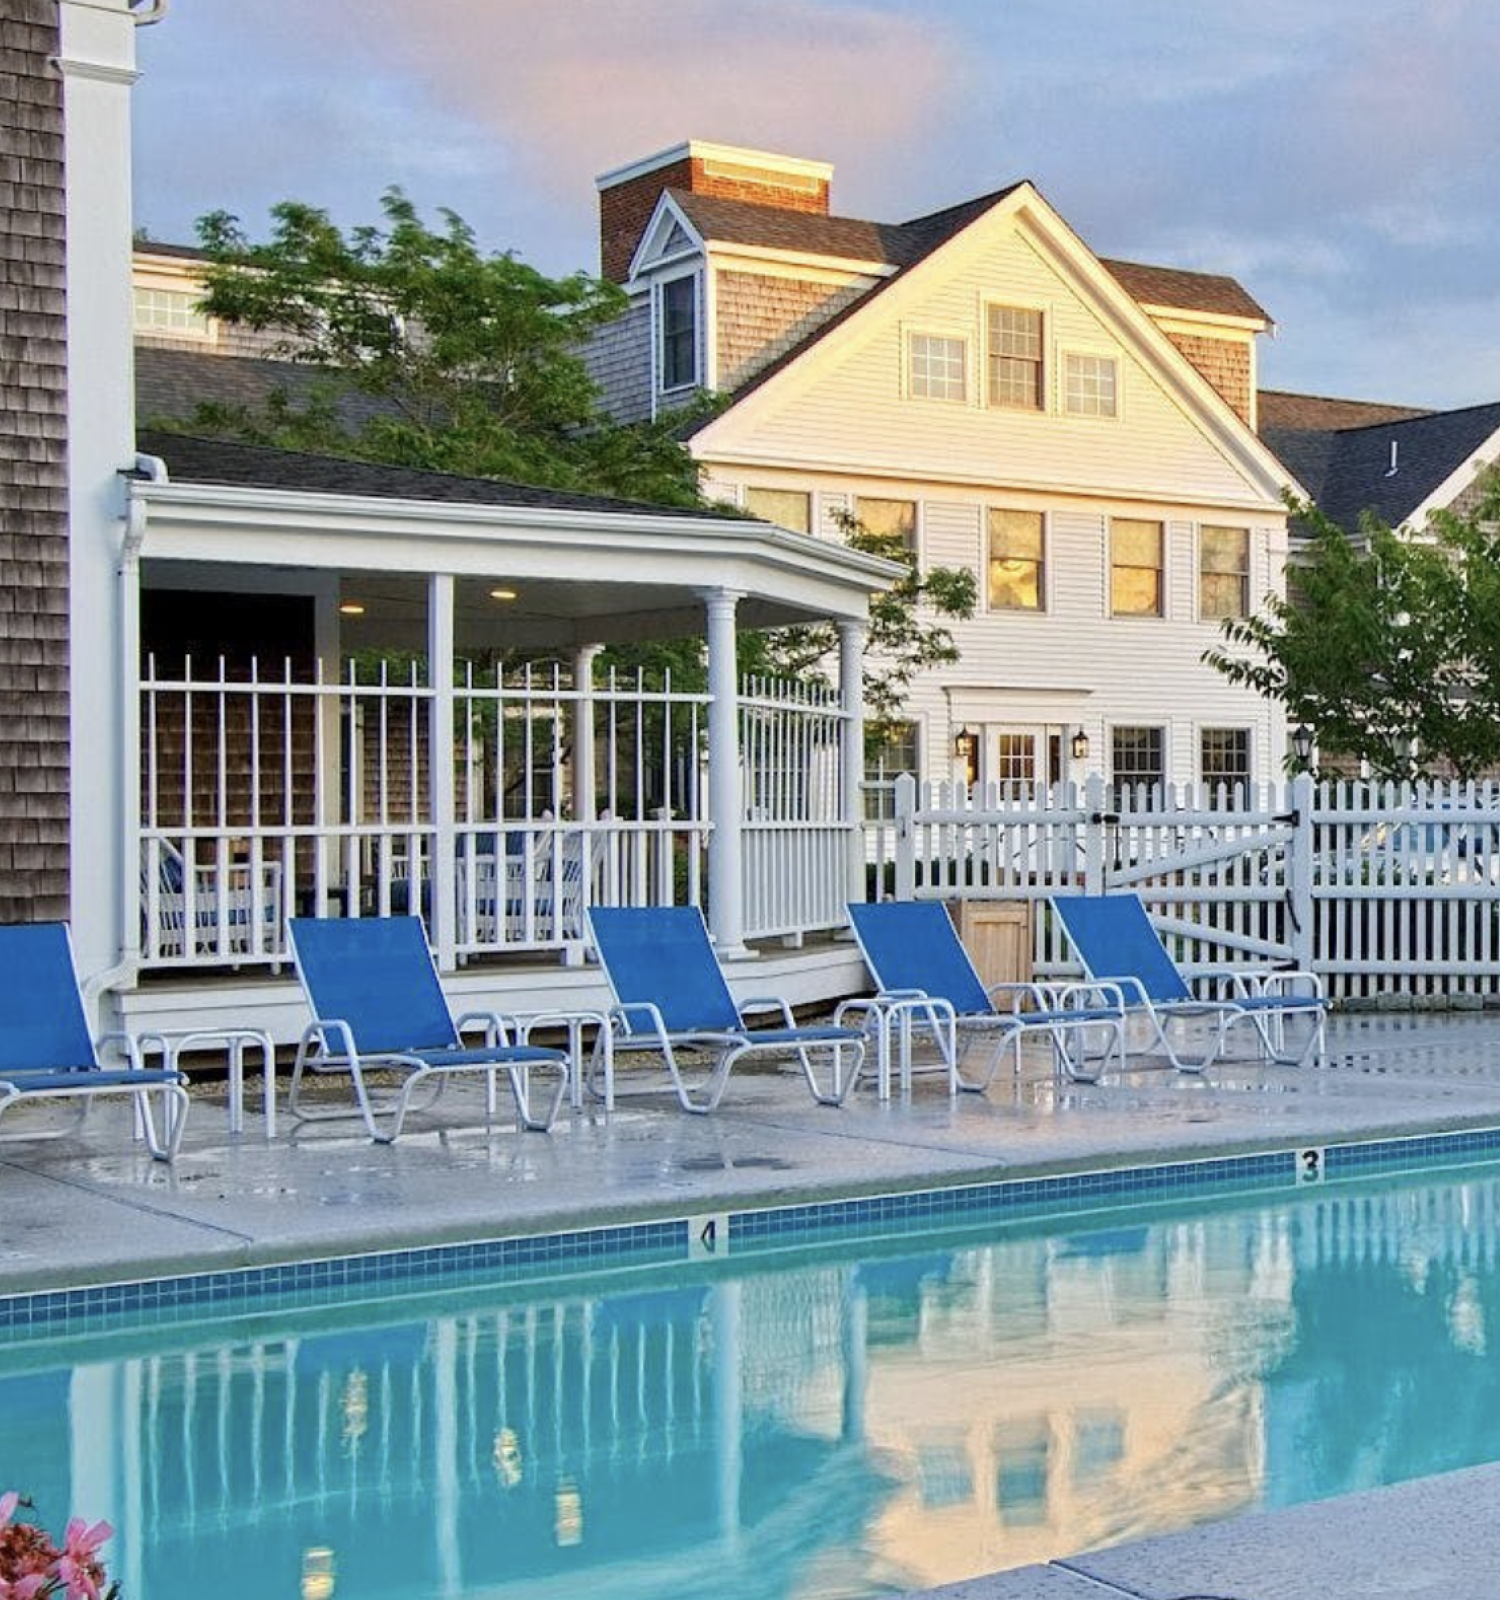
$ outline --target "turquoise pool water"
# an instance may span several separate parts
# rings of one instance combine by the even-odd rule
[[[216,1600],[416,1600],[427,1597],[779,1600],[885,1595],[1260,1508],[1317,1498],[1500,1457],[1500,1376],[1488,1344],[1500,1338],[1500,1176],[1493,1166],[1430,1178],[1396,1177],[1233,1200],[1178,1202],[886,1242],[872,1240],[504,1289],[477,1282],[357,1305],[304,1305],[0,1344],[0,1488],[23,1488],[54,1525],[73,1511],[117,1524],[110,1564],[131,1600],[212,1594]]]

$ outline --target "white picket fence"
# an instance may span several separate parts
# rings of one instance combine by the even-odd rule
[[[1309,967],[1321,974],[1332,997],[1500,994],[1500,783],[1316,784],[1310,779],[1209,793],[1187,786],[1116,792],[1100,779],[1031,792],[948,784],[920,786],[907,775],[892,784],[894,818],[869,826],[872,891],[876,897],[1045,901],[1053,895],[1130,889],[1140,894],[1179,961],[1189,968],[1267,961]],[[1072,971],[1072,960],[1049,916],[1035,917],[1035,967],[1046,975]]]

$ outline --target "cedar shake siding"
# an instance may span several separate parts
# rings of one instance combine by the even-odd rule
[[[68,535],[66,457],[66,337],[64,281],[64,187],[62,85],[47,63],[59,48],[56,0],[7,0],[0,21],[0,923],[60,919],[68,915],[69,869]]]
[[[718,387],[731,393],[816,330],[865,291],[862,285],[837,286],[753,273],[720,271],[717,278]]]
[[[1251,396],[1251,350],[1248,344],[1226,339],[1171,331],[1167,335],[1172,344],[1191,362],[1248,426],[1254,426]]]

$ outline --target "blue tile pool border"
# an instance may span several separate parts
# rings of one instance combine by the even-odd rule
[[[1084,1212],[1131,1203],[1194,1196],[1248,1194],[1395,1172],[1460,1165],[1500,1157],[1500,1128],[1481,1128],[1124,1167],[1107,1168],[866,1196],[839,1198],[496,1239],[460,1242],[0,1296],[0,1341],[100,1333],[133,1322],[163,1323],[286,1306],[334,1305],[368,1299],[374,1294],[534,1283],[595,1272],[800,1248],[861,1233],[885,1239],[934,1229]],[[716,1227],[727,1218],[727,1250]]]

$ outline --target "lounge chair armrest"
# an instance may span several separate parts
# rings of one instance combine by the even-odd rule
[[[136,1037],[124,1031],[114,1031],[101,1034],[96,1041],[96,1049],[100,1051],[112,1050],[124,1057],[131,1071],[146,1071],[140,1042]],[[164,1068],[167,1057],[164,1050],[162,1063]]]
[[[1126,1004],[1124,990],[1119,980],[1101,981],[1073,981],[1049,986],[1053,1003],[1052,1008],[1059,1011],[1108,1009],[1123,1013]]]
[[[359,1058],[351,1027],[344,1019],[315,1019],[303,1029],[299,1042],[299,1054],[315,1042],[327,1054],[355,1061]],[[338,1049],[331,1048],[331,1038],[336,1038],[340,1044]]]
[[[1304,998],[1323,999],[1325,992],[1321,976],[1314,972],[1302,969],[1296,970],[1276,971],[1260,974],[1261,995],[1280,995],[1292,998]]]
[[[737,1003],[737,1010],[742,1020],[753,1014],[778,1016],[786,1028],[794,1028],[796,1024],[790,1005],[783,997],[754,997]]]
[[[669,1035],[659,1007],[651,1002],[634,1002],[613,1007],[609,1014],[611,1023],[615,1030],[617,1039],[621,1037],[628,1039],[649,1035],[659,1042],[665,1042]]]
[[[884,1008],[879,997],[870,996],[866,997],[853,997],[840,1002],[834,1013],[833,1025],[837,1027],[848,1026],[866,1027],[873,1021],[877,1020]],[[859,1021],[852,1024],[845,1021],[846,1017],[859,1017]]]
[[[1022,1001],[1029,1000],[1037,1010],[1054,1009],[1053,986],[1035,982],[1004,982],[987,987],[986,992],[996,1010],[1020,1011]],[[1009,1000],[1010,1004],[1003,1006],[998,1003],[1003,999]]]
[[[455,1020],[454,1026],[460,1037],[472,1032],[483,1033],[486,1046],[491,1047],[504,1046],[510,1044],[514,1021],[497,1012],[487,1011],[465,1012]]]

